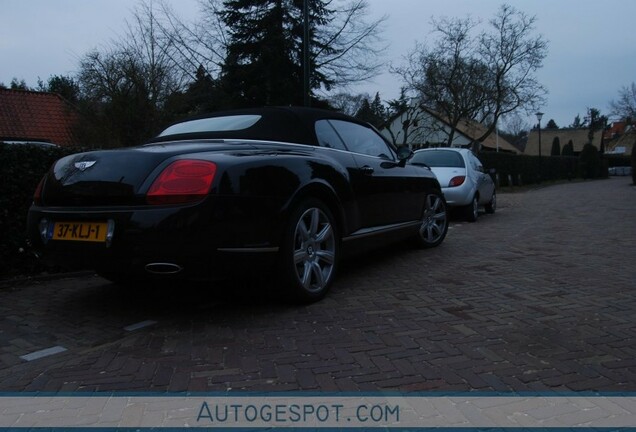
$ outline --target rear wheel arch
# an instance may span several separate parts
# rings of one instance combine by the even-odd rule
[[[298,191],[289,201],[285,208],[284,216],[281,221],[283,225],[280,226],[283,230],[292,213],[298,206],[302,202],[309,199],[316,199],[322,202],[329,210],[334,218],[341,235],[342,235],[346,226],[347,219],[343,205],[336,192],[330,185],[320,182],[317,182],[307,185]]]

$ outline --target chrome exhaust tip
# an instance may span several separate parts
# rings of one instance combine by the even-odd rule
[[[183,269],[182,267],[176,264],[172,263],[150,263],[145,266],[146,272],[157,275],[173,275],[181,272]]]

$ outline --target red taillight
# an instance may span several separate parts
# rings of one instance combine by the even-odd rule
[[[172,163],[164,169],[151,186],[147,194],[147,202],[154,205],[175,204],[193,202],[201,200],[209,193],[216,171],[216,164],[207,161],[195,160],[180,160]]]
[[[451,179],[449,183],[449,187],[454,187],[459,186],[463,184],[465,180],[465,176],[456,176]]]
[[[42,201],[41,199],[43,186],[44,185],[45,177],[43,177],[38,184],[34,193],[33,200],[36,205],[40,205]]]

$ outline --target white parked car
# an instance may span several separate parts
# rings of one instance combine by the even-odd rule
[[[473,222],[477,220],[480,207],[484,207],[486,213],[494,213],[496,209],[496,194],[495,185],[490,175],[484,168],[482,163],[471,150],[460,148],[429,148],[415,151],[409,163],[416,165],[428,166],[437,177],[448,205],[452,207],[457,207],[462,209],[467,220]]]

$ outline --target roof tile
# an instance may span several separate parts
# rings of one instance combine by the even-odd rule
[[[33,140],[46,141],[65,146],[77,144],[73,131],[74,127],[79,117],[75,109],[58,94],[42,92],[0,89],[0,139],[11,140]]]

